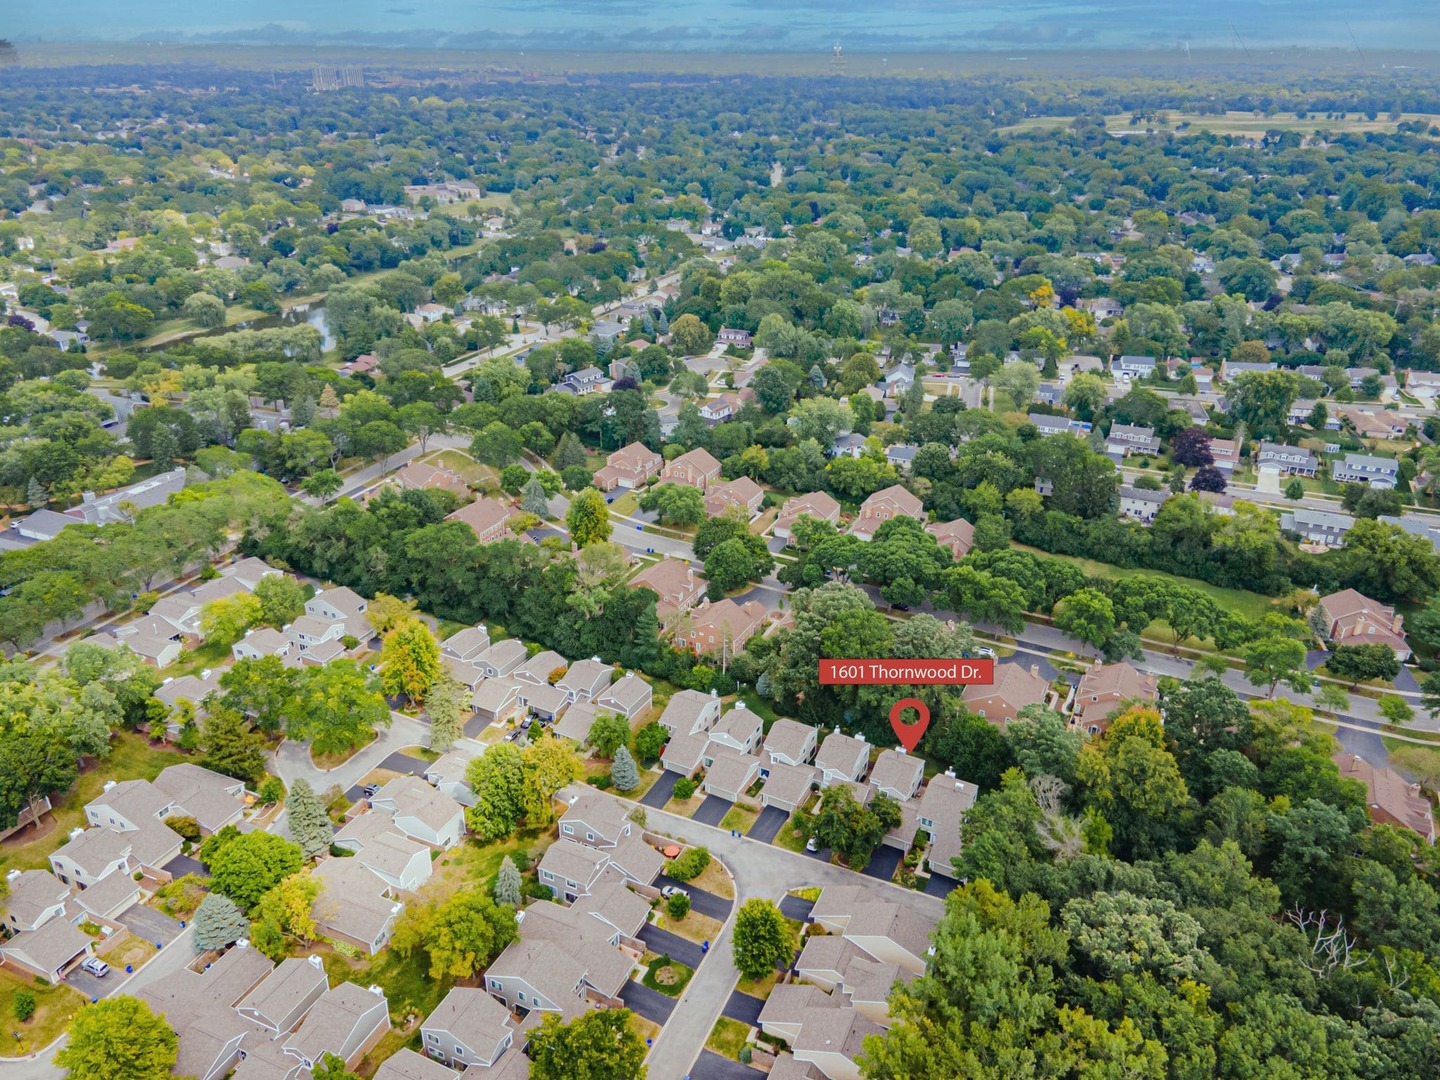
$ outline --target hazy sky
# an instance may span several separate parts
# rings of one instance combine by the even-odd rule
[[[1440,0],[1376,0],[1363,6],[1334,0],[996,0],[479,0],[134,0],[67,0],[63,3],[7,0],[0,4],[0,35],[16,40],[175,39],[183,36],[203,39],[278,42],[323,41],[457,47],[696,49],[821,49],[838,40],[850,51],[971,49],[1170,47],[1187,40],[1194,49],[1233,46],[1232,27],[1251,48],[1279,45],[1349,48],[1351,29],[1363,48],[1440,49]]]

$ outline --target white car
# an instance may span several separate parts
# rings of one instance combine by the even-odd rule
[[[987,646],[981,646],[976,649],[977,656],[984,658],[994,659],[996,656],[994,649]]]
[[[677,895],[684,895],[688,896],[688,892],[678,886],[668,885],[662,887],[661,892],[662,898],[667,898]]]
[[[103,978],[109,973],[110,969],[108,964],[96,957],[90,957],[82,962],[81,967],[84,971],[98,978]]]
[[[818,848],[817,837],[812,835],[807,841],[806,846],[806,851],[813,852],[817,852]]]

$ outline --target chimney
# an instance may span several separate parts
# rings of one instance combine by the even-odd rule
[[[115,780],[111,779],[104,782],[101,789],[106,792],[110,791],[116,784]]]
[[[15,868],[8,871],[6,875],[6,881],[13,881],[21,875],[22,871],[17,868]]]
[[[1039,664],[1031,664],[1029,669],[1032,676],[1039,677]]]
[[[85,830],[79,827],[76,827],[69,832],[69,839],[73,841],[73,840],[82,835]]]
[[[718,692],[713,688],[710,693],[711,697],[714,698],[718,697]]]
[[[855,737],[858,742],[862,743],[866,743],[866,739],[863,733],[858,733]]]
[[[307,958],[307,959],[310,964],[320,970],[323,970],[323,961],[321,957],[316,955],[313,955]]]
[[[907,753],[905,747],[902,746],[894,748],[894,752],[898,755],[903,756]]]
[[[956,778],[956,774],[953,768],[946,768],[944,775],[949,778],[954,779]]]
[[[625,677],[628,679],[634,679],[634,671],[627,671]]]

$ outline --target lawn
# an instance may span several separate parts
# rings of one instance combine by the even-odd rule
[[[363,987],[378,985],[384,990],[392,1019],[399,1023],[409,1013],[416,1012],[426,1017],[437,1007],[454,982],[450,979],[434,980],[429,975],[429,957],[423,949],[417,949],[408,957],[402,957],[395,949],[387,949],[373,959],[350,959],[324,945],[310,950],[321,955],[331,982],[350,982]]]
[[[736,804],[725,815],[720,823],[720,828],[728,830],[737,830],[743,834],[747,833],[758,817],[758,813]]]
[[[707,941],[715,942],[722,928],[722,924],[713,918],[699,914],[692,909],[682,920],[673,920],[662,909],[657,909],[655,926],[667,930],[697,944]]]
[[[693,970],[685,965],[672,960],[667,956],[657,956],[648,963],[642,981],[646,987],[671,997],[679,997],[693,975]]]
[[[102,761],[88,765],[69,795],[54,798],[55,810],[43,819],[39,829],[27,828],[0,845],[0,867],[23,869],[49,869],[48,856],[65,843],[71,830],[84,825],[84,805],[99,796],[106,780],[153,779],[166,767],[187,760],[187,754],[162,746],[152,746],[145,737],[131,732],[119,732],[112,738],[110,754]]]
[[[707,1048],[732,1060],[738,1061],[740,1052],[749,1040],[750,1027],[742,1022],[721,1016],[717,1021],[705,1044]]]
[[[610,504],[610,508],[613,513],[622,516],[632,516],[639,510],[639,501],[637,495],[632,491],[627,491],[626,493],[618,497]]]
[[[816,817],[803,810],[797,810],[777,834],[773,843],[793,852],[803,853],[809,838],[814,832]]]
[[[430,453],[421,458],[423,462],[448,469],[458,474],[471,486],[480,486],[489,489],[499,489],[499,475],[497,471],[476,461],[463,451],[448,449]]]
[[[713,857],[706,868],[690,884],[699,889],[732,901],[735,895],[733,879],[730,874],[718,860]]]
[[[0,1057],[19,1057],[29,1054],[49,1045],[66,1029],[75,1013],[85,1004],[85,998],[68,986],[39,987],[10,971],[0,968],[0,1012],[11,1032],[18,1033],[19,1037],[6,1040],[0,1046]],[[36,999],[36,1011],[29,1021],[21,1023],[14,1021],[14,1000],[16,992],[22,989],[30,989]]]
[[[312,747],[310,751],[310,759],[316,768],[325,771],[335,769],[349,760],[356,754],[372,743],[379,736],[373,730],[366,733],[366,737],[358,744],[346,750],[337,753],[323,754],[317,755]]]
[[[777,968],[771,971],[761,979],[755,980],[742,976],[737,985],[736,989],[743,993],[762,999],[767,999],[778,978],[779,972]]]
[[[492,888],[503,859],[508,855],[513,857],[517,852],[526,852],[531,858],[531,865],[539,861],[541,854],[555,840],[553,829],[525,829],[510,838],[484,845],[468,839],[457,849],[442,856],[434,865],[435,881],[443,883],[442,890],[448,892],[462,884],[482,886],[488,891]]]
[[[663,811],[690,819],[707,796],[697,787],[692,796],[688,799],[683,800],[673,797],[663,806]]]
[[[126,939],[117,945],[99,954],[101,959],[113,967],[122,970],[128,965],[139,967],[149,961],[158,951],[153,943],[130,934]]]

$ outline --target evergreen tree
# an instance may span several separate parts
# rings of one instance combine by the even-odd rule
[[[583,446],[574,433],[567,431],[562,434],[557,446],[553,460],[554,468],[563,471],[566,467],[581,466],[586,465],[586,454]]]
[[[307,395],[299,399],[292,408],[292,425],[297,428],[308,427],[314,418],[316,411],[316,402]]]
[[[431,748],[442,753],[450,749],[463,734],[463,720],[465,688],[443,668],[431,686],[426,698],[426,711],[431,721]]]
[[[309,784],[304,778],[296,778],[285,801],[289,831],[293,839],[299,844],[307,859],[314,859],[328,851],[333,837],[333,828],[325,809]]]
[[[38,509],[44,506],[49,500],[48,492],[35,476],[31,476],[28,482],[26,500],[31,509]]]
[[[244,914],[236,904],[227,897],[218,893],[208,893],[194,914],[194,944],[197,952],[222,949],[248,935],[249,924]]]
[[[622,745],[615,752],[612,767],[611,777],[615,788],[620,791],[630,791],[639,786],[640,780],[639,772],[633,757],[628,749]]]
[[[523,490],[521,507],[525,512],[543,518],[548,517],[548,506],[545,491],[537,476],[532,473]]]
[[[172,468],[180,451],[178,440],[172,429],[167,424],[161,424],[156,427],[151,439],[151,452],[152,462],[159,468],[167,470]]]
[[[251,785],[259,782],[265,776],[265,748],[262,738],[253,730],[249,720],[237,711],[215,704],[201,726],[200,739],[203,755],[200,762],[204,767],[227,776],[242,780]]]
[[[508,854],[502,861],[494,888],[494,898],[497,903],[519,908],[521,898],[521,877],[513,860]]]

